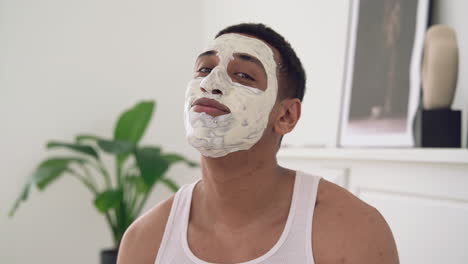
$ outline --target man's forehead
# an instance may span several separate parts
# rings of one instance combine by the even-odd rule
[[[228,33],[229,34],[224,34],[218,37],[211,42],[205,50],[200,56],[205,55],[232,56],[231,59],[233,54],[241,54],[253,57],[259,59],[264,65],[265,63],[269,64],[273,61],[274,63],[274,54],[271,48],[265,43],[263,41],[251,36],[247,36],[242,34]]]

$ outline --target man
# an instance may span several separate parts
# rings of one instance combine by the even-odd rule
[[[188,142],[201,152],[202,180],[182,187],[177,194],[162,202],[134,222],[125,234],[121,244],[118,264],[178,263],[263,263],[274,264],[278,263],[298,264],[307,263],[398,264],[397,250],[391,231],[383,218],[376,209],[366,204],[344,189],[321,178],[281,167],[277,164],[276,155],[283,135],[293,130],[301,114],[301,103],[305,87],[305,75],[299,59],[284,38],[263,24],[241,24],[229,27],[220,32],[208,49],[201,53],[196,62],[194,78],[188,85],[186,96],[185,113]]]

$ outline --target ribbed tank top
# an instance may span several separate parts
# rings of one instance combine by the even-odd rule
[[[266,254],[251,260],[237,264],[314,264],[312,249],[312,223],[318,186],[320,177],[306,174],[297,170],[294,184],[293,195],[287,220],[283,231],[275,245]],[[196,182],[182,186],[176,194],[174,198],[170,213],[159,249],[155,264],[212,264],[212,263],[202,260],[193,254],[188,244],[187,237],[188,224],[193,190],[195,186],[200,180]]]

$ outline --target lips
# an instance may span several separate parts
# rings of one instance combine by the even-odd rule
[[[229,108],[226,106],[220,103],[215,100],[206,98],[202,98],[195,100],[193,104],[192,103],[193,111],[198,112],[204,112],[208,114],[213,116],[217,116],[227,114],[231,112]]]

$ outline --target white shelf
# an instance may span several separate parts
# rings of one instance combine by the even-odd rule
[[[432,163],[437,163],[460,164],[468,165],[468,149],[433,148],[368,148],[364,149],[360,148],[304,148],[293,147],[289,148],[281,148],[278,154],[279,157],[292,158],[320,159],[323,160],[351,160],[374,161],[405,162]]]

